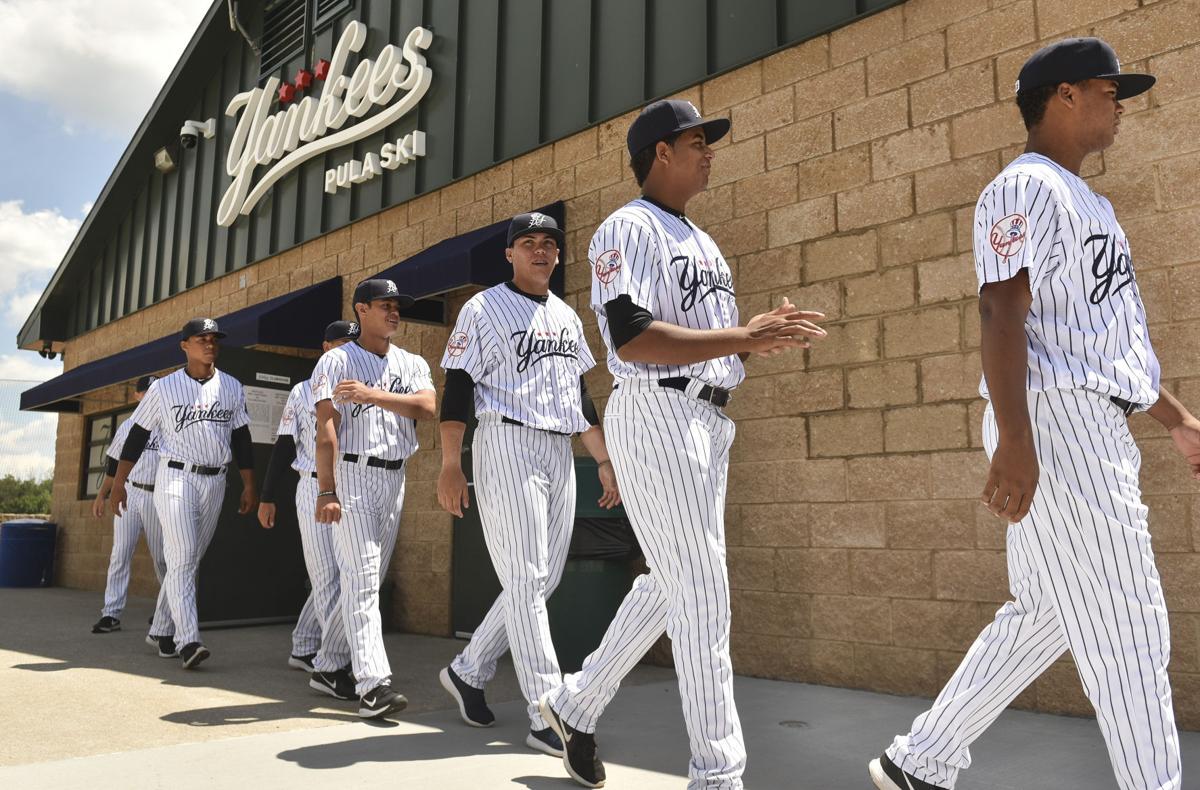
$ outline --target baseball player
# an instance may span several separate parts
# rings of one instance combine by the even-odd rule
[[[106,633],[121,629],[120,617],[125,606],[133,556],[139,535],[144,531],[157,579],[161,585],[165,569],[162,546],[162,535],[153,505],[154,478],[158,461],[158,438],[156,433],[150,436],[141,458],[130,474],[129,484],[133,487],[128,496],[127,509],[124,515],[116,515],[113,520],[114,536],[101,619],[93,626],[92,633]],[[93,516],[101,519],[104,515],[121,451],[133,422],[126,418],[117,428],[108,447],[105,475],[92,507]],[[155,378],[151,374],[136,379],[134,396],[139,403]],[[160,588],[155,615],[161,614],[169,625],[169,609]],[[174,644],[162,645],[152,628],[147,641],[157,648],[169,647],[169,655],[175,655]]]
[[[604,416],[608,446],[634,530],[651,570],[636,579],[597,650],[558,689],[541,697],[541,713],[565,744],[564,761],[568,774],[583,786],[600,787],[605,781],[594,738],[597,721],[622,679],[665,630],[671,639],[690,744],[689,787],[742,788],[745,748],[733,694],[729,641],[730,609],[724,526],[728,455],[735,427],[722,409],[744,376],[743,359],[751,353],[769,354],[808,345],[808,338],[826,334],[814,323],[822,314],[800,311],[787,303],[740,326],[731,270],[713,240],[684,215],[687,202],[706,188],[714,152],[709,146],[729,131],[728,119],[704,119],[689,101],[658,101],[643,109],[626,135],[632,168],[644,194],[608,216],[593,235],[588,254],[592,267],[591,301],[608,351],[607,362],[616,382]]]
[[[289,466],[299,474],[295,492],[295,504],[305,561],[311,588],[292,634],[292,650],[288,660],[288,666],[312,673],[314,660],[321,641],[322,624],[332,616],[337,606],[339,585],[329,526],[315,523],[316,475],[315,450],[315,417],[309,380],[298,382],[290,391],[277,431],[277,438],[260,493],[258,516],[261,525],[268,530],[274,528],[276,515],[275,497]],[[324,353],[359,337],[358,324],[348,321],[334,321],[325,328],[322,348]]]
[[[1168,617],[1139,489],[1140,455],[1125,419],[1134,412],[1146,411],[1166,428],[1196,480],[1200,480],[1200,424],[1160,383],[1160,368],[1151,343],[1128,242],[1108,202],[1077,175],[1084,156],[1111,146],[1123,111],[1121,101],[1150,89],[1154,77],[1122,73],[1113,49],[1096,38],[1061,40],[1035,53],[1020,69],[1016,99],[1028,132],[1027,148],[983,190],[975,210],[974,251],[982,321],[983,435],[991,465],[981,499],[993,513],[1008,520],[1008,568],[1012,598],[981,633],[933,705],[868,768],[880,790],[950,789],[971,761],[969,747],[1019,693],[1069,649],[1107,745],[1118,787],[1128,790],[1178,790],[1182,787],[1179,746],[1167,669],[1169,653]],[[1079,786],[1064,776],[1059,786]]]
[[[152,431],[159,432],[160,458],[154,484],[154,507],[162,528],[166,571],[163,582],[177,645],[185,669],[195,668],[211,654],[200,641],[196,607],[196,571],[214,532],[224,497],[226,466],[232,458],[240,469],[243,484],[239,513],[252,512],[256,503],[251,437],[243,387],[237,380],[215,367],[222,333],[214,319],[200,318],[189,320],[182,328],[180,346],[187,358],[186,366],[154,382],[129,419],[132,424],[122,450],[109,501],[115,514],[124,514],[127,500],[126,480],[143,452]],[[153,630],[163,625],[156,621]]]
[[[369,279],[357,285],[352,299],[361,334],[357,340],[326,352],[317,363],[310,383],[316,416],[316,466],[318,485],[315,509],[315,522],[329,525],[336,562],[341,581],[340,618],[331,617],[315,660],[311,685],[338,697],[349,681],[343,656],[349,655],[361,718],[377,718],[403,709],[408,701],[390,687],[390,669],[382,639],[379,592],[384,556],[394,542],[404,496],[404,462],[417,448],[416,421],[435,417],[436,405],[430,368],[422,358],[392,345],[389,339],[399,326],[399,310],[413,302],[389,279]],[[335,679],[329,688],[321,688],[332,675]]]
[[[575,433],[599,464],[602,507],[611,508],[621,500],[596,412],[581,376],[595,365],[576,312],[548,289],[565,238],[552,217],[536,212],[516,216],[509,225],[506,255],[513,268],[513,279],[475,295],[462,308],[441,363],[447,374],[441,418],[443,464],[437,486],[441,507],[458,517],[469,504],[467,482],[461,466],[462,440],[472,412],[479,418],[472,451],[475,487],[486,543],[503,590],[480,624],[466,649],[439,673],[441,684],[457,702],[462,719],[471,726],[490,726],[494,720],[482,690],[495,674],[498,659],[510,648],[531,723],[526,745],[561,758],[562,742],[541,717],[538,698],[562,684],[561,673],[548,625],[546,601],[562,577],[574,521],[576,488],[571,436]]]

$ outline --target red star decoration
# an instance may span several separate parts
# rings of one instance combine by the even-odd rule
[[[317,80],[324,81],[328,76],[331,64],[331,62],[323,58],[316,63],[314,70],[315,77]]]
[[[297,91],[305,91],[312,85],[313,79],[313,74],[306,69],[301,69],[298,72],[293,82]]]
[[[278,94],[278,99],[281,104],[286,104],[291,102],[295,95],[295,88],[289,83],[284,83],[279,87]]]

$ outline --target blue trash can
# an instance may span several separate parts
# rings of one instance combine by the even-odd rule
[[[40,520],[13,520],[0,524],[0,587],[46,587],[52,584],[56,536],[56,524]]]

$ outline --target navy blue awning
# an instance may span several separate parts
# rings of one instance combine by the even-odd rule
[[[444,300],[436,297],[467,285],[489,287],[511,279],[512,269],[505,256],[509,218],[440,242],[388,268],[374,276],[391,279],[396,282],[400,292],[416,298],[418,303],[401,312],[403,318],[439,324],[447,322]],[[565,228],[565,204],[559,201],[536,210],[554,218],[560,228]],[[562,296],[565,280],[562,265],[555,269],[551,279],[551,289]]]
[[[324,327],[341,316],[341,278],[335,277],[292,293],[283,295],[217,318],[220,328],[227,336],[221,343],[228,346],[271,345],[321,349]],[[183,364],[178,335],[172,334],[136,347],[79,366],[21,393],[20,408],[24,411],[80,412],[79,396],[103,387]]]

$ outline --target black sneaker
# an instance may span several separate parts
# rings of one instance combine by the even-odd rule
[[[291,654],[287,662],[289,667],[311,673],[315,671],[313,664],[316,654],[311,654],[299,655]]]
[[[148,633],[145,639],[146,643],[156,649],[159,657],[164,658],[173,658],[178,656],[179,654],[172,636],[158,636]]]
[[[94,634],[108,633],[121,630],[121,624],[119,619],[108,616],[102,616],[93,626],[91,632]]]
[[[540,730],[531,729],[527,735],[525,742],[528,747],[555,757],[563,757],[562,741],[552,728],[547,727]]]
[[[341,700],[352,700],[356,698],[354,681],[343,669],[329,673],[317,671],[311,672],[309,687]]]
[[[199,642],[194,642],[186,645],[178,651],[178,655],[183,658],[183,669],[194,669],[211,655],[210,651]],[[160,655],[162,655],[163,651],[160,641]]]
[[[884,754],[879,758],[871,761],[869,765],[870,777],[878,790],[945,790],[945,789],[919,779],[903,771],[897,766]]]
[[[563,753],[563,761],[568,775],[578,783],[586,787],[595,788],[603,787],[605,782],[605,772],[603,764],[596,754],[596,743],[594,735],[577,730],[562,720],[549,704],[549,696],[553,692],[549,692],[539,700],[539,708],[543,718],[565,746]]]
[[[468,725],[476,727],[491,727],[495,720],[495,716],[487,705],[483,690],[473,687],[461,679],[449,666],[439,672],[439,679],[442,686],[457,702],[461,718]],[[561,756],[561,745],[556,756]]]
[[[404,696],[392,690],[388,682],[384,682],[377,686],[366,694],[361,695],[358,715],[363,718],[379,718],[393,712],[401,711],[407,706],[408,702]]]

